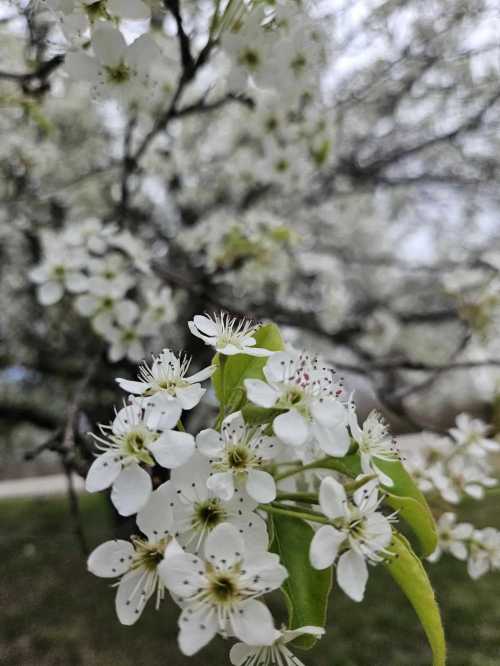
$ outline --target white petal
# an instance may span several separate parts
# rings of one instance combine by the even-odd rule
[[[311,413],[314,419],[318,421],[323,426],[329,428],[339,425],[345,425],[347,418],[347,412],[344,406],[336,400],[332,399],[320,399],[313,401],[311,407]]]
[[[270,383],[277,382],[281,382],[286,380],[294,373],[295,367],[295,355],[289,352],[276,352],[268,360],[263,370],[265,377]]]
[[[331,477],[326,477],[321,483],[319,495],[319,499],[322,512],[329,518],[332,519],[345,516],[346,514],[346,495],[344,487],[337,481]]]
[[[166,556],[158,567],[158,572],[167,589],[172,593],[182,598],[187,598],[195,593],[204,584],[205,580],[203,573],[205,568],[202,560],[196,556],[191,554],[183,553]]]
[[[133,381],[120,378],[116,378],[115,382],[116,381],[123,390],[129,393],[136,395],[141,395],[152,386],[148,383],[137,381]]]
[[[178,637],[180,650],[185,656],[191,656],[197,652],[207,644],[216,634],[218,627],[217,615],[213,608],[205,605],[193,612],[189,612],[190,609],[185,609],[179,619],[180,632]]]
[[[209,477],[207,481],[207,488],[213,492],[218,497],[222,500],[227,501],[233,497],[234,493],[234,480],[232,472],[219,472],[221,473],[216,473]]]
[[[114,483],[111,494],[111,500],[120,515],[127,516],[138,512],[144,507],[152,492],[152,483],[149,474],[138,465],[133,463],[124,468]]]
[[[150,586],[146,586],[149,573],[142,569],[133,570],[126,574],[121,580],[119,584],[115,601],[115,606],[118,618],[121,623],[125,625],[132,625],[138,620],[143,611],[147,601],[154,591],[154,587]]]
[[[73,53],[71,52],[66,54],[64,65],[64,68],[72,79],[83,80],[93,82],[97,80],[99,69],[96,59],[91,57],[84,53],[80,52]]]
[[[358,602],[362,601],[368,578],[368,568],[364,559],[361,555],[352,550],[350,550],[340,556],[337,566],[337,580],[340,587],[349,597]]]
[[[307,422],[304,417],[294,410],[289,411],[276,417],[273,422],[273,428],[275,435],[286,444],[293,446],[299,446],[305,443],[309,435],[309,427]]]
[[[144,400],[143,405],[146,411],[145,418],[148,428],[159,431],[168,430],[175,427],[182,413],[182,407],[176,399],[171,398],[163,393],[158,393]]]
[[[263,381],[256,379],[246,379],[244,383],[248,399],[255,404],[265,408],[270,408],[275,404],[279,397],[277,391]]]
[[[63,285],[59,282],[54,281],[50,281],[45,283],[38,287],[37,292],[38,299],[40,303],[45,306],[53,305],[59,301],[62,297],[64,293]]]
[[[130,566],[134,553],[134,548],[130,542],[123,540],[112,540],[99,545],[89,556],[87,563],[88,570],[94,575],[107,578],[120,576],[126,573]]]
[[[328,525],[324,525],[317,530],[310,544],[309,557],[312,566],[316,569],[324,569],[332,565],[336,558],[338,553],[338,549],[345,539],[344,535],[332,526]]]
[[[247,475],[246,486],[246,490],[251,497],[260,503],[268,503],[273,501],[276,497],[276,485],[273,477],[267,472],[259,470],[250,469]]]
[[[255,513],[244,512],[242,515],[230,519],[230,523],[235,526],[238,531],[243,537],[245,545],[245,551],[248,557],[255,552],[265,552],[268,548],[268,535],[266,523],[260,516]]]
[[[217,566],[225,569],[240,561],[243,557],[245,550],[244,541],[237,528],[228,523],[223,523],[214,528],[211,533],[207,536],[204,547],[205,557],[209,562]]]
[[[236,637],[250,645],[270,645],[274,642],[275,636],[275,631],[273,619],[269,610],[265,604],[252,598],[238,605],[234,612],[230,617],[231,627]]]
[[[196,315],[193,319],[194,324],[199,331],[203,334],[207,336],[214,337],[218,336],[218,330],[217,326],[213,320],[206,316],[202,315]]]
[[[184,388],[177,389],[176,396],[184,410],[189,410],[196,406],[200,401],[206,391],[198,384],[194,384]]]
[[[195,448],[195,441],[193,436],[188,433],[173,431],[166,431],[155,441],[148,447],[158,463],[163,467],[171,469],[183,465],[190,459],[194,452]]]
[[[339,457],[343,457],[349,449],[350,445],[350,439],[346,427],[342,424],[329,428],[327,428],[316,422],[312,424],[312,431],[322,450],[329,455]]]
[[[87,492],[97,492],[107,488],[112,485],[122,470],[122,464],[120,455],[116,452],[110,451],[99,456],[95,459],[90,468],[87,475],[85,484]]]
[[[143,34],[138,38],[128,47],[126,57],[127,63],[140,71],[147,72],[154,62],[158,62],[161,53],[154,39],[148,34]]]
[[[117,303],[115,309],[115,313],[116,319],[120,326],[125,327],[131,326],[134,321],[137,317],[139,310],[138,304],[130,300],[126,299]]]
[[[118,411],[112,425],[112,431],[114,435],[122,435],[128,433],[133,426],[141,422],[142,410],[139,404],[135,403],[132,403],[127,405]]]
[[[211,377],[218,367],[216,365],[212,365],[205,368],[196,373],[190,377],[186,377],[186,381],[192,384],[203,381]]]
[[[238,350],[238,353],[242,353],[247,355],[259,357],[265,357],[272,356],[275,352],[263,348],[251,347],[244,347],[243,350]]]
[[[317,637],[321,637],[325,634],[325,630],[323,627],[315,626],[311,626],[307,625],[293,630],[284,630],[283,635],[282,642],[286,644],[287,643],[302,635],[309,635]]]
[[[212,429],[205,429],[198,434],[196,438],[196,443],[197,447],[202,454],[208,457],[221,455],[224,445],[224,439],[220,433]]]
[[[126,48],[126,43],[124,38],[120,31],[108,25],[101,25],[93,31],[92,44],[95,54],[101,63],[106,66],[114,66],[119,65],[124,56]]]
[[[150,541],[157,541],[173,531],[173,517],[170,502],[174,491],[169,480],[151,494],[146,504],[137,515],[136,520],[139,529],[147,536]]]
[[[110,13],[121,18],[132,20],[147,20],[150,16],[150,9],[140,0],[107,0],[107,7]]]
[[[466,545],[462,542],[452,542],[449,546],[449,550],[452,555],[456,558],[460,560],[465,561],[468,555],[468,551]]]
[[[250,656],[256,656],[260,650],[259,646],[251,646],[244,643],[237,643],[231,647],[230,653],[229,655],[232,666],[243,666]]]

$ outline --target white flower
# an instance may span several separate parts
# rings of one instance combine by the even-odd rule
[[[182,355],[177,356],[168,349],[164,349],[159,356],[153,356],[153,361],[150,366],[143,362],[139,369],[139,381],[132,381],[121,378],[116,380],[122,389],[132,394],[150,397],[149,404],[160,407],[171,403],[179,405],[182,409],[187,410],[191,409],[199,403],[206,390],[201,387],[200,382],[210,377],[216,368],[215,366],[210,366],[191,376],[187,376],[191,359]]]
[[[135,320],[138,315],[139,309],[136,303],[129,299],[123,298],[121,290],[117,292],[113,286],[106,294],[102,294],[98,296],[94,294],[84,294],[78,297],[75,302],[75,308],[83,317],[92,317],[92,325],[95,331],[103,335],[108,331],[112,330],[115,324],[125,327]]]
[[[152,500],[137,516],[137,525],[146,537],[132,536],[131,542],[123,540],[112,540],[99,545],[89,556],[87,565],[90,572],[97,576],[105,578],[120,578],[115,601],[116,611],[121,624],[132,625],[139,619],[150,597],[156,592],[156,609],[165,595],[165,587],[158,573],[158,567],[165,557],[183,552],[171,535],[172,516],[167,507]]]
[[[104,225],[98,218],[88,218],[80,222],[74,222],[65,229],[64,234],[64,240],[70,245],[76,247],[82,247],[95,254],[102,255],[107,250],[110,240],[116,231],[116,227],[110,224]]]
[[[171,410],[162,413],[148,408],[143,409],[138,403],[131,403],[118,412],[111,426],[100,426],[101,436],[94,435],[98,447],[102,452],[91,465],[86,480],[86,489],[90,492],[96,492],[112,486],[111,500],[121,515],[131,515],[141,509],[146,503],[152,492],[151,477],[140,465],[154,466],[155,462],[164,467],[171,469],[186,463],[194,452],[194,439],[191,434],[170,430],[176,425],[181,413],[179,406],[173,406]]]
[[[456,514],[449,512],[444,512],[437,522],[439,540],[437,548],[427,559],[432,562],[437,562],[444,552],[448,552],[456,558],[460,560],[466,560],[468,555],[467,542],[473,534],[473,526],[468,523],[464,523],[456,524]]]
[[[488,476],[480,466],[475,464],[465,456],[461,455],[455,455],[451,459],[443,461],[439,461],[429,469],[428,476],[443,498],[447,501],[453,504],[457,504],[465,494],[477,500],[483,499],[485,492],[485,488],[495,486],[497,482],[495,478]]]
[[[207,536],[221,523],[228,523],[234,526],[243,537],[247,553],[256,550],[265,551],[268,546],[267,530],[265,521],[253,511],[258,504],[237,487],[230,501],[223,501],[211,490],[207,487],[207,480],[211,471],[211,465],[205,457],[196,453],[187,464],[171,471],[171,479],[157,489],[154,494],[162,494],[173,513],[174,533],[181,545],[188,550],[198,554],[202,548]]]
[[[129,267],[129,262],[125,259],[123,255],[114,252],[99,258],[92,258],[88,264],[89,275],[88,288],[89,292],[98,296],[106,296],[110,294],[123,295],[135,285],[136,280],[127,270]]]
[[[154,61],[158,59],[159,50],[154,40],[147,34],[142,35],[131,44],[127,45],[123,36],[119,30],[103,23],[93,31],[92,42],[95,58],[81,52],[72,52],[67,54],[65,62],[65,68],[72,78],[86,80],[92,83],[96,93],[106,96],[110,95],[126,102],[132,101],[148,94],[148,86],[152,85],[149,75],[149,71]]]
[[[215,348],[218,353],[229,356],[240,354],[255,356],[270,356],[274,352],[264,349],[255,347],[256,341],[253,336],[259,326],[247,320],[232,318],[225,313],[212,316],[196,315],[193,320],[188,322],[189,329],[193,335],[203,340],[206,344]]]
[[[165,324],[175,321],[176,315],[176,308],[171,289],[165,286],[160,289],[148,289],[144,294],[146,302],[146,308],[142,315],[142,322],[152,328],[157,328]]]
[[[489,430],[489,426],[479,419],[473,419],[468,414],[462,413],[456,417],[456,427],[450,429],[450,433],[460,447],[465,447],[468,453],[474,456],[484,456],[490,453],[500,451],[500,443],[486,436]]]
[[[144,20],[149,18],[150,10],[142,0],[43,0],[61,21],[64,34],[70,42],[80,42],[84,40],[90,27],[101,21],[110,21],[113,17],[131,20]]]
[[[486,528],[481,530],[475,530],[469,543],[470,553],[467,567],[469,575],[474,579],[477,579],[489,571],[495,569],[500,569],[500,531],[493,528]]]
[[[360,428],[356,414],[354,403],[351,396],[349,403],[349,425],[353,439],[358,444],[362,470],[365,474],[376,473],[382,485],[393,486],[393,482],[391,478],[384,473],[377,465],[377,459],[385,461],[392,461],[399,460],[399,454],[395,440],[390,437],[387,425],[380,414],[374,410],[370,412],[363,424],[362,428]]]
[[[83,292],[87,287],[87,279],[82,270],[86,258],[84,253],[74,249],[70,251],[66,248],[51,235],[47,234],[44,240],[45,257],[41,263],[30,272],[30,279],[38,285],[37,290],[37,296],[40,303],[46,306],[54,304],[61,300],[66,290],[73,293]]]
[[[248,645],[244,643],[237,643],[231,648],[230,655],[230,659],[232,666],[304,666],[302,662],[294,655],[287,646],[288,643],[303,635],[311,635],[319,638],[326,632],[322,627],[310,626],[306,626],[291,630],[275,631],[275,639],[272,645],[268,646],[264,645]]]
[[[367,562],[373,565],[381,561],[389,554],[387,550],[392,534],[390,520],[377,510],[379,503],[376,481],[368,482],[354,493],[354,502],[348,501],[344,487],[331,477],[323,479],[320,488],[319,498],[322,511],[334,524],[321,526],[313,537],[310,548],[310,562],[315,569],[324,569],[332,565],[338,556],[336,569],[337,581],[346,594],[356,601],[363,599],[368,576]]]
[[[205,542],[205,559],[186,553],[172,557],[160,565],[159,572],[168,589],[179,602],[183,609],[179,619],[179,643],[181,651],[188,656],[194,654],[210,641],[217,632],[233,635],[249,645],[256,644],[271,645],[275,638],[274,622],[267,606],[255,598],[280,587],[287,576],[287,571],[279,562],[278,556],[267,552],[247,554],[243,538],[234,526],[222,523],[210,533]]]
[[[328,367],[321,366],[317,358],[304,353],[276,352],[268,361],[263,370],[267,383],[257,379],[246,379],[245,384],[248,400],[262,407],[283,410],[273,421],[273,430],[279,439],[292,446],[300,446],[306,443],[310,437],[314,438],[325,453],[335,456],[344,456],[350,447],[350,440],[347,430],[347,410],[339,400],[343,392],[342,385],[335,380],[335,370]]]
[[[263,435],[264,427],[248,426],[244,421],[240,412],[236,412],[224,419],[220,433],[212,429],[203,430],[196,436],[196,443],[200,452],[208,458],[212,468],[212,473],[207,482],[207,487],[223,500],[228,501],[233,497],[236,485],[244,484],[245,491],[258,503],[269,503],[276,498],[276,485],[273,476],[262,469],[279,451],[277,439]]]

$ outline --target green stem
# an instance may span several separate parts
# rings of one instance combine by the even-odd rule
[[[352,472],[346,468],[346,466],[342,463],[342,459],[338,459],[328,456],[324,458],[302,466],[300,468],[287,472],[275,477],[276,482],[310,469],[331,469],[342,473],[353,478]]]
[[[259,505],[259,509],[271,514],[282,515],[303,520],[325,524],[331,524],[330,520],[321,514],[314,512],[306,512],[296,508],[276,503]]]
[[[176,426],[178,431],[185,432],[187,432],[186,431],[181,419],[179,419]]]
[[[286,501],[284,500],[300,502],[310,504],[319,504],[318,494],[312,493],[294,493],[292,492],[288,493],[278,493],[276,499],[279,501]]]

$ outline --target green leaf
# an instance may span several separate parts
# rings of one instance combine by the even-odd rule
[[[320,571],[313,568],[309,561],[309,550],[314,531],[307,523],[302,520],[285,516],[273,515],[270,519],[274,536],[271,549],[280,556],[281,563],[287,568],[289,575],[281,588],[287,602],[289,617],[289,628],[294,629],[302,626],[311,625],[323,627],[326,621],[327,607],[332,584],[332,568]],[[294,646],[310,649],[316,642],[315,636],[304,635],[294,641]]]
[[[217,397],[222,406],[226,407],[234,397],[235,393],[238,389],[244,391],[244,380],[248,378],[264,379],[262,370],[267,361],[267,357],[258,357],[242,354],[226,357],[223,366],[224,377],[221,376],[221,364],[219,355],[215,356],[212,363],[218,367],[212,376],[212,383]],[[274,324],[267,324],[260,327],[254,336],[256,340],[256,347],[264,348],[273,351],[280,351],[284,349],[284,343],[279,328]]]
[[[400,461],[386,461],[377,459],[377,466],[394,481],[393,487],[383,487],[387,494],[387,502],[390,506],[399,511],[399,513],[412,529],[418,538],[423,556],[429,556],[435,549],[438,541],[436,525],[431,511],[424,496]]]
[[[261,425],[267,423],[271,423],[283,410],[263,408],[251,403],[246,403],[241,410],[246,423],[253,425]]]
[[[446,647],[444,633],[439,608],[430,582],[426,572],[420,560],[413,551],[409,543],[402,535],[394,533],[389,549],[395,556],[388,560],[385,565],[391,575],[412,605],[424,629],[433,653],[433,666],[444,666],[446,662]]]
[[[354,478],[362,473],[360,459],[358,452],[342,457],[327,457],[318,461],[318,467],[338,471],[352,478]]]

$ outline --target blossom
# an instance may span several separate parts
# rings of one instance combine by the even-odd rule
[[[152,492],[151,477],[140,465],[154,466],[155,462],[164,467],[171,469],[186,463],[194,452],[194,439],[191,434],[171,430],[176,424],[181,412],[180,408],[166,412],[160,412],[133,402],[117,412],[116,416],[111,426],[100,426],[101,436],[93,435],[101,452],[90,467],[86,480],[86,489],[90,492],[96,492],[112,486],[111,500],[121,515],[131,515],[141,509],[146,503]]]
[[[135,320],[138,315],[139,309],[136,303],[129,299],[123,297],[123,291],[115,286],[109,285],[109,292],[98,295],[87,293],[78,297],[75,302],[75,309],[83,316],[92,318],[92,325],[94,329],[102,335],[111,330],[115,324],[125,327]]]
[[[188,464],[172,470],[170,479],[156,490],[154,494],[161,494],[172,511],[175,534],[180,544],[188,550],[198,554],[202,548],[206,538],[220,523],[227,523],[233,525],[243,537],[247,551],[266,550],[268,546],[268,535],[265,521],[253,511],[258,504],[239,488],[235,488],[233,497],[228,501],[221,500],[215,492],[206,486],[211,470],[210,462],[202,455],[195,453]]]
[[[292,446],[302,446],[311,437],[317,440],[322,450],[329,455],[342,456],[346,454],[351,444],[346,427],[347,421],[347,413],[345,407],[339,400],[343,393],[342,384],[335,380],[335,369],[320,365],[318,358],[305,353],[277,352],[268,360],[263,370],[267,382],[257,379],[246,379],[244,383],[250,401],[262,407],[277,409],[283,412],[273,419],[273,430],[277,437],[285,443]]]
[[[40,303],[47,306],[57,303],[63,297],[65,290],[74,293],[83,292],[87,287],[87,279],[82,270],[85,260],[85,254],[76,250],[68,251],[54,236],[48,234],[43,238],[45,254],[43,261],[30,272],[30,279],[37,284],[37,296]]]
[[[218,353],[229,356],[240,354],[255,356],[269,356],[274,353],[269,350],[255,347],[256,341],[253,336],[259,326],[247,320],[239,320],[224,313],[212,317],[201,315],[196,315],[193,320],[188,322],[189,329],[193,335],[203,340],[206,344],[215,348]]]
[[[500,443],[493,439],[486,437],[489,430],[489,426],[479,419],[473,419],[468,414],[462,413],[457,416],[456,421],[456,427],[451,428],[449,432],[459,446],[465,448],[467,453],[473,456],[484,456],[490,453],[500,451]]]
[[[71,52],[67,54],[65,64],[66,71],[75,79],[87,80],[93,85],[95,92],[106,96],[110,95],[126,102],[135,100],[142,94],[147,94],[147,89],[151,82],[149,78],[149,71],[154,61],[158,58],[159,50],[154,40],[147,34],[142,35],[131,44],[127,45],[123,36],[119,30],[104,23],[94,30],[92,36],[92,45],[95,56],[90,56],[82,52]]]
[[[148,403],[168,409],[174,406],[187,410],[191,409],[199,403],[206,390],[202,388],[200,382],[210,377],[216,368],[215,366],[210,366],[190,376],[187,375],[191,361],[189,357],[182,355],[177,356],[168,349],[163,349],[159,356],[154,356],[151,366],[143,362],[139,369],[139,381],[132,381],[121,378],[116,380],[122,389],[130,393],[149,397]]]
[[[391,487],[393,483],[392,479],[383,472],[377,465],[377,460],[387,461],[391,462],[399,459],[399,453],[395,441],[390,437],[387,425],[380,414],[373,409],[364,422],[362,427],[360,427],[357,419],[354,402],[350,398],[348,411],[349,417],[349,425],[352,436],[358,445],[362,470],[366,474],[375,473],[382,484]]]
[[[171,535],[172,515],[163,504],[152,501],[137,515],[137,526],[146,537],[131,536],[131,542],[123,540],[111,540],[100,545],[90,554],[87,564],[88,570],[95,575],[104,578],[119,578],[115,603],[116,611],[121,624],[132,625],[139,619],[148,601],[156,591],[156,609],[165,595],[165,586],[158,572],[158,566],[167,556],[182,553],[182,549]]]
[[[439,541],[436,549],[427,559],[432,562],[436,562],[441,556],[443,552],[448,552],[460,560],[466,560],[468,555],[467,541],[471,538],[474,528],[470,523],[464,523],[456,524],[456,514],[449,512],[444,512],[437,522]]]
[[[247,493],[258,503],[269,503],[276,498],[276,485],[273,476],[263,469],[279,452],[278,442],[275,438],[264,435],[264,426],[249,426],[244,422],[241,412],[235,412],[224,419],[220,433],[212,429],[205,429],[196,436],[196,443],[199,451],[208,458],[213,470],[207,482],[207,487],[222,499],[228,501],[233,497],[236,484],[243,484]]]
[[[286,645],[302,635],[311,635],[319,638],[326,632],[322,627],[310,626],[305,626],[292,630],[283,629],[282,631],[275,630],[275,639],[272,645],[248,645],[244,643],[237,643],[231,648],[230,655],[230,659],[232,666],[304,666],[302,662],[294,655]]]
[[[493,528],[487,528],[480,530],[474,530],[473,534],[470,540],[469,545],[470,552],[467,567],[468,572],[471,578],[475,580],[491,570],[500,569],[500,531]]]
[[[337,582],[347,595],[357,602],[363,599],[368,576],[367,562],[371,564],[379,563],[389,554],[387,547],[391,541],[392,531],[389,518],[377,511],[379,503],[376,480],[369,482],[354,492],[353,503],[347,499],[344,487],[331,476],[321,482],[319,497],[322,512],[331,520],[333,524],[320,527],[313,537],[310,547],[310,562],[315,569],[324,569],[330,566],[338,559],[336,568]]]
[[[277,555],[266,552],[248,554],[242,537],[234,526],[222,523],[210,533],[205,542],[204,559],[188,553],[175,555],[160,564],[159,573],[168,589],[183,609],[179,619],[179,647],[185,655],[193,655],[205,645],[219,632],[224,635],[231,634],[247,644],[271,645],[275,638],[275,631],[272,617],[266,605],[256,598],[280,587],[287,576],[287,571],[280,563]]]

